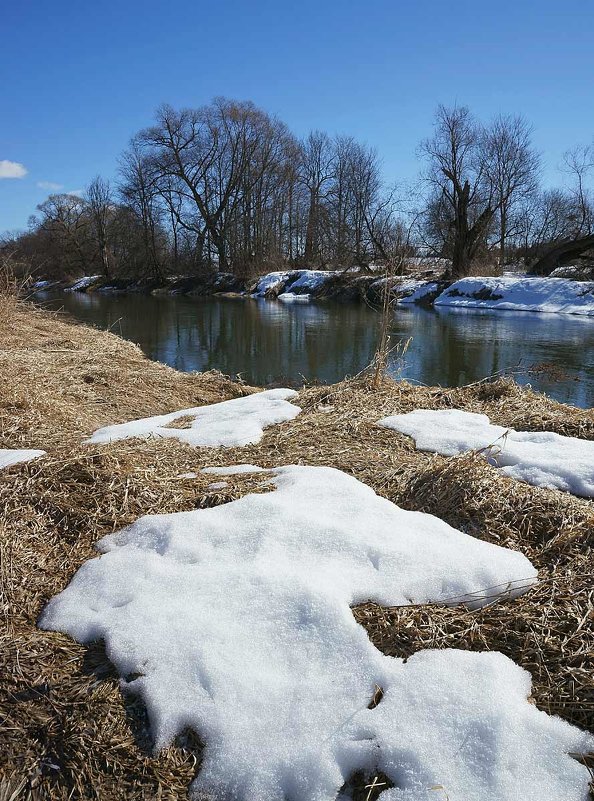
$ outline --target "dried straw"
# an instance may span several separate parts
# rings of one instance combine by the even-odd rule
[[[86,649],[61,634],[38,631],[35,620],[49,597],[64,588],[81,563],[94,555],[94,542],[143,514],[178,511],[220,504],[261,488],[250,474],[225,477],[229,485],[220,492],[207,489],[214,476],[199,474],[200,467],[250,462],[266,466],[301,463],[334,466],[353,475],[402,507],[430,512],[477,537],[523,551],[539,568],[542,583],[517,600],[502,600],[478,612],[436,605],[389,609],[368,602],[353,610],[378,649],[403,658],[424,647],[500,650],[534,675],[533,701],[540,707],[585,728],[594,729],[592,544],[594,535],[594,503],[557,491],[538,489],[507,478],[475,454],[449,459],[416,452],[410,439],[375,425],[379,417],[416,408],[459,408],[487,413],[495,423],[531,430],[548,430],[594,439],[594,413],[564,406],[504,379],[460,389],[423,388],[386,380],[374,391],[365,376],[330,387],[304,388],[300,394],[301,416],[268,430],[259,445],[232,449],[193,449],[174,440],[125,441],[104,446],[82,446],[81,439],[99,426],[238,396],[251,390],[217,374],[185,375],[144,359],[138,348],[115,337],[15,304],[10,313],[11,328],[0,322],[0,447],[42,447],[48,457],[0,472],[0,575],[4,629],[0,650],[0,801],[83,799],[177,799],[183,796],[200,765],[201,743],[190,731],[173,746],[153,756],[145,711],[135,698],[122,696],[116,676],[99,643]],[[385,776],[353,776],[350,785],[356,798],[376,798]],[[188,471],[199,473],[196,479],[179,478]]]

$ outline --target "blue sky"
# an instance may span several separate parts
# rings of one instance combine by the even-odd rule
[[[80,190],[98,173],[113,179],[118,156],[134,132],[150,123],[156,106],[165,101],[177,106],[201,105],[217,95],[250,100],[284,120],[298,136],[313,128],[350,134],[376,147],[383,159],[388,179],[413,179],[420,168],[415,155],[418,141],[429,134],[436,104],[468,104],[479,117],[488,118],[501,111],[524,114],[535,127],[534,141],[544,155],[546,183],[562,180],[555,171],[564,150],[573,145],[590,143],[594,135],[594,3],[590,0],[519,0],[488,3],[384,0],[323,0],[284,4],[265,0],[208,2],[151,1],[85,2],[34,0],[19,3],[6,1],[1,15],[0,82],[0,175],[15,171],[3,161],[21,163],[28,173],[22,178],[0,178],[0,231],[26,227],[28,217],[49,193],[48,182],[70,191]]]

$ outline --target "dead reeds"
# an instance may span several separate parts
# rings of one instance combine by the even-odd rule
[[[189,732],[174,746],[154,756],[144,709],[134,698],[124,696],[100,644],[86,648],[59,634],[37,630],[36,618],[50,596],[63,589],[80,565],[95,554],[94,542],[144,514],[179,511],[227,502],[257,489],[257,479],[247,474],[226,477],[227,488],[209,490],[214,476],[199,474],[200,467],[248,462],[268,466],[300,463],[332,466],[348,472],[402,507],[430,512],[474,536],[524,552],[537,565],[542,583],[517,600],[503,600],[474,613],[461,607],[425,606],[391,609],[367,602],[352,610],[377,647],[388,654],[405,657],[424,647],[500,650],[533,674],[533,701],[542,709],[594,730],[593,612],[592,551],[594,532],[594,503],[565,493],[532,487],[509,479],[475,455],[447,458],[417,452],[411,439],[375,425],[380,417],[417,408],[459,408],[488,414],[494,423],[526,430],[549,430],[594,440],[594,413],[564,406],[504,379],[458,389],[427,388],[381,379],[374,390],[369,376],[332,386],[302,389],[298,402],[304,411],[294,420],[268,430],[259,445],[230,449],[193,449],[174,440],[129,440],[102,446],[82,446],[82,437],[103,425],[225,399],[251,391],[216,374],[185,375],[146,360],[136,347],[113,336],[17,305],[0,331],[0,446],[45,448],[48,457],[0,472],[0,540],[3,635],[0,647],[0,799],[15,801],[50,799],[179,799],[200,766],[201,742]],[[361,798],[365,798],[371,781],[361,778]],[[191,470],[197,478],[180,477]]]

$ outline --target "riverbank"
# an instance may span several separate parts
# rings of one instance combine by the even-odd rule
[[[110,799],[182,798],[200,763],[202,748],[197,736],[187,732],[173,745],[154,755],[145,710],[137,698],[121,694],[117,675],[99,644],[84,647],[62,634],[38,630],[36,620],[49,598],[64,588],[82,563],[95,555],[95,542],[144,515],[214,507],[262,490],[253,474],[226,475],[223,488],[199,470],[206,466],[250,463],[269,468],[293,463],[337,467],[405,509],[428,512],[475,537],[524,553],[539,570],[540,583],[520,598],[503,600],[476,612],[434,605],[389,608],[368,602],[352,610],[376,647],[390,656],[407,657],[423,648],[501,651],[532,674],[534,703],[540,708],[587,729],[594,730],[591,700],[594,685],[588,662],[591,645],[590,592],[594,503],[559,491],[537,488],[508,478],[475,455],[446,458],[416,451],[410,439],[377,427],[379,418],[416,409],[460,409],[487,414],[492,422],[522,431],[551,431],[594,441],[594,412],[570,408],[508,381],[485,382],[457,389],[427,388],[386,380],[374,390],[366,377],[332,386],[302,388],[294,401],[301,409],[299,416],[266,430],[259,444],[230,448],[191,448],[174,439],[124,440],[100,446],[83,444],[83,439],[102,426],[242,396],[254,390],[215,373],[186,375],[144,358],[139,349],[117,336],[68,322],[59,316],[13,303],[0,317],[0,448],[43,448],[47,456],[0,472],[2,584],[7,632],[0,650],[2,682],[0,774],[19,799],[33,793],[60,801],[69,797]]]
[[[33,293],[52,291],[100,293],[140,293],[157,295],[220,296],[275,299],[286,303],[315,301],[364,302],[374,306],[380,306],[387,284],[393,304],[415,304],[431,307],[442,306],[514,311],[526,311],[594,316],[594,281],[576,280],[571,278],[512,275],[497,277],[474,277],[449,282],[436,275],[385,277],[341,271],[293,270],[268,273],[247,285],[230,274],[221,274],[198,278],[185,277],[162,280],[127,280],[109,281],[99,276],[87,276],[70,283],[39,281],[33,285]]]

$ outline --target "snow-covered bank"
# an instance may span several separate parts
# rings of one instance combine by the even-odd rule
[[[105,639],[107,652],[125,681],[124,686],[144,698],[158,748],[189,726],[206,742],[195,791],[243,801],[278,801],[289,797],[305,801],[333,801],[345,780],[357,769],[383,770],[397,785],[391,797],[426,799],[430,788],[441,784],[453,801],[509,801],[513,798],[584,801],[588,770],[567,755],[594,747],[594,738],[528,704],[530,676],[499,653],[478,654],[453,651],[422,651],[406,662],[380,654],[353,617],[349,605],[369,598],[390,606],[436,601],[480,607],[498,592],[515,595],[530,587],[537,573],[523,554],[470,537],[430,515],[402,510],[344,472],[325,467],[277,467],[262,476],[273,484],[273,491],[253,494],[214,508],[142,518],[125,530],[100,540],[103,556],[85,563],[65,590],[48,604],[41,619],[42,627],[65,632],[82,642]],[[386,693],[375,709],[368,708],[378,686]]]
[[[324,288],[326,284],[341,273],[334,271],[329,271],[300,269],[288,271],[273,272],[263,276],[247,292],[253,296],[273,298],[285,296],[284,300],[299,296],[303,296],[308,299],[312,296],[318,294]]]
[[[93,276],[84,276],[79,279],[73,283],[65,287],[64,291],[68,292],[81,291],[85,291],[95,283],[103,277],[100,275],[95,275]]]
[[[155,294],[228,295],[307,302],[311,300],[326,299],[341,301],[365,301],[376,304],[381,301],[387,282],[390,287],[390,295],[395,304],[417,304],[502,310],[546,312],[594,316],[594,281],[577,281],[569,278],[541,277],[507,274],[500,277],[475,277],[461,279],[452,283],[417,277],[403,276],[377,278],[372,274],[348,271],[299,269],[272,272],[262,276],[249,286],[241,282],[231,274],[215,274],[203,277],[170,277],[161,282],[125,280],[108,282],[97,276],[87,276],[69,284],[61,284],[63,291],[132,292],[145,292]],[[55,282],[38,281],[34,286],[34,292],[41,292],[56,288]]]
[[[594,316],[594,282],[579,282],[564,278],[516,277],[479,277],[475,278],[465,278],[455,282],[437,296],[433,302],[435,306],[447,306],[504,310],[563,313]]]
[[[379,425],[413,437],[417,449],[451,456],[473,450],[478,452],[510,477],[538,486],[559,489],[584,497],[594,497],[594,442],[560,435],[552,432],[518,432],[513,429],[491,424],[488,416],[455,409],[439,410],[420,409],[406,414],[387,417],[379,421]]]
[[[0,449],[0,469],[26,462],[36,459],[46,454],[46,451],[42,450],[24,449]]]
[[[296,398],[298,393],[294,390],[278,388],[214,404],[186,409],[171,413],[104,427],[96,431],[86,442],[90,444],[110,442],[136,437],[153,437],[174,438],[196,447],[231,447],[257,443],[263,437],[265,427],[292,419],[300,413],[300,408],[288,402],[287,398]],[[190,428],[174,428],[171,424],[183,418],[193,418]]]

